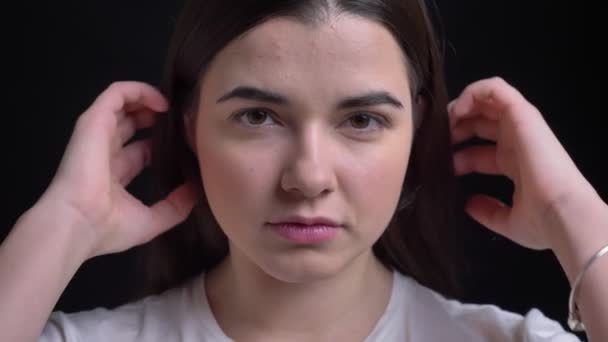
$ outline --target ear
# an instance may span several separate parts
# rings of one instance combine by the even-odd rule
[[[186,142],[192,152],[196,155],[196,147],[195,136],[196,126],[195,113],[188,112],[183,115],[183,121],[185,137]]]
[[[422,94],[418,94],[415,99],[415,104],[413,110],[413,118],[414,134],[416,133],[421,125],[426,112],[428,108],[428,102],[426,97]]]

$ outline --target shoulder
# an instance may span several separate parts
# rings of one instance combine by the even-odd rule
[[[524,315],[502,309],[494,304],[483,304],[465,303],[455,299],[446,298],[437,292],[422,285],[408,276],[398,275],[400,287],[404,291],[408,292],[407,299],[408,303],[416,313],[417,319],[425,321],[420,323],[430,327],[434,330],[444,330],[447,334],[458,333],[463,335],[463,340],[474,341],[553,341],[568,342],[581,341],[577,336],[565,330],[560,323],[546,316],[538,308],[533,308]]]
[[[151,296],[110,309],[101,307],[90,310],[72,313],[56,311],[51,314],[42,332],[39,342],[64,341],[104,341],[108,340],[125,341],[163,341],[172,339],[170,334],[192,334],[184,330],[190,327],[198,327],[197,323],[188,321],[195,318],[191,311],[196,309],[195,301],[198,300],[193,281],[186,285],[168,290],[160,294]]]

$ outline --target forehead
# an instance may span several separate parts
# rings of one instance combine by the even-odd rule
[[[317,25],[305,24],[292,18],[282,17],[274,18],[259,25],[233,41],[220,51],[208,69],[207,78],[217,86],[224,88],[236,87],[244,82],[254,85],[286,89],[291,88],[301,91],[304,85],[309,88],[313,83],[318,91],[338,96],[350,91],[362,91],[361,87],[393,87],[395,91],[409,89],[405,58],[394,37],[382,25],[368,19],[348,14],[333,16],[325,22]]]

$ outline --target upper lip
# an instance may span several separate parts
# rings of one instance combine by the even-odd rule
[[[309,217],[294,215],[295,216],[290,216],[284,219],[277,220],[275,221],[271,221],[270,224],[280,224],[293,223],[307,225],[319,225],[332,226],[337,227],[342,225],[336,222],[338,221],[325,217],[321,216]]]

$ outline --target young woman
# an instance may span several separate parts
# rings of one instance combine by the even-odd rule
[[[455,176],[476,172],[509,176],[516,186],[511,207],[483,195],[468,200],[465,211],[484,225],[526,247],[553,250],[573,284],[588,260],[595,260],[578,288],[577,303],[589,335],[595,341],[608,340],[608,330],[601,324],[608,313],[608,258],[589,259],[608,242],[608,207],[574,165],[538,112],[518,91],[499,78],[481,80],[470,85],[448,105],[440,57],[429,17],[422,0],[248,1],[188,1],[174,33],[161,91],[137,81],[111,84],[80,117],[55,178],[36,204],[23,214],[0,249],[0,341],[460,341],[575,341],[579,339],[535,309],[523,317],[490,305],[465,304],[455,299],[458,271],[455,261]],[[121,251],[149,242],[150,295],[119,307],[69,314],[50,311],[79,266],[88,258]],[[147,207],[123,189],[149,163],[159,175],[153,186],[163,199]],[[453,146],[475,136],[494,141],[495,145],[471,146],[453,153]],[[154,141],[128,142],[136,130],[155,126]]]

